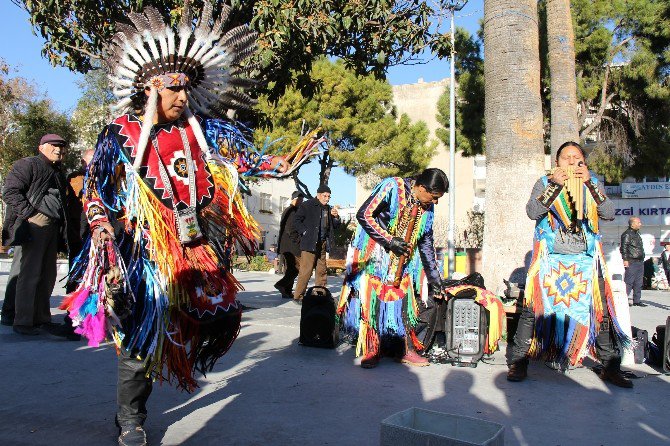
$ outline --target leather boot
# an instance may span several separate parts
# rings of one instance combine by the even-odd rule
[[[608,381],[614,385],[619,387],[626,388],[633,388],[633,382],[628,378],[624,375],[620,369],[611,369],[603,368],[599,373],[599,377],[604,381]]]
[[[528,359],[524,359],[510,364],[508,366],[507,380],[513,382],[520,382],[524,380],[527,376]]]

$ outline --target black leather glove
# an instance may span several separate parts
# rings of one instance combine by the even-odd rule
[[[405,255],[409,255],[409,244],[399,237],[393,237],[390,243],[389,248],[394,254],[398,256]]]
[[[430,283],[429,282],[428,288],[429,296],[433,298],[434,299],[442,299],[444,296],[444,287],[441,281],[440,282]]]

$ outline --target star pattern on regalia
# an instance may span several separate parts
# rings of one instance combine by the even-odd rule
[[[554,304],[563,303],[566,307],[570,307],[571,300],[578,302],[582,294],[586,294],[587,291],[588,281],[582,279],[582,272],[577,272],[575,263],[569,267],[567,267],[559,261],[558,269],[552,268],[549,274],[544,277],[544,286],[547,290],[547,295],[554,298]]]
[[[174,152],[167,166],[166,165],[168,172],[174,181],[179,181],[188,187],[190,181],[188,174],[188,166],[186,158],[184,152],[181,150]],[[198,164],[194,163],[194,172],[197,171],[197,165]]]

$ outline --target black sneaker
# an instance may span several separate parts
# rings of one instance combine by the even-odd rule
[[[636,302],[638,303],[633,303],[633,306],[645,307],[649,306],[648,305],[641,302]]]
[[[633,382],[620,370],[608,370],[604,368],[599,372],[599,376],[603,381],[607,381],[611,383],[616,386],[624,388],[633,388]]]
[[[282,298],[289,299],[293,297],[291,292],[285,287],[278,283],[274,285],[274,288],[278,290],[280,293]]]
[[[118,444],[121,446],[147,446],[147,441],[146,434],[141,425],[126,425],[120,427],[120,433],[118,439]]]
[[[39,329],[35,327],[31,326],[18,325],[14,325],[13,327],[13,331],[18,334],[31,336],[35,336],[40,334],[41,333]]]

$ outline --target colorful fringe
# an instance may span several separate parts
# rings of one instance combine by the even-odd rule
[[[466,284],[444,289],[448,294],[455,295],[464,290],[473,290],[477,293],[474,298],[475,302],[486,309],[488,313],[488,331],[484,353],[491,354],[498,350],[498,345],[502,336],[503,324],[503,320],[505,314],[501,300],[492,292],[488,290],[471,285]]]
[[[404,267],[400,284],[397,288],[392,285],[397,263],[395,256],[385,250],[366,233],[361,226],[357,225],[352,241],[348,249],[345,276],[337,311],[338,317],[345,332],[357,338],[356,356],[379,351],[380,339],[394,337],[407,337],[418,349],[422,347],[413,330],[419,322],[419,300],[427,300],[427,282],[420,255],[416,246],[419,239],[432,228],[433,214],[432,210],[423,213],[416,225],[410,244],[415,248],[409,260]],[[408,204],[403,178],[386,178],[372,191],[376,196],[370,207],[374,208],[379,201],[386,199],[390,204],[391,219],[388,230],[392,235],[396,231],[401,210]]]
[[[69,311],[77,331],[87,337],[91,346],[98,346],[108,332],[117,346],[141,357],[147,363],[147,375],[171,383],[176,381],[178,387],[191,391],[197,386],[194,376],[195,371],[205,373],[211,370],[216,360],[226,352],[239,333],[242,308],[234,297],[243,286],[230,274],[231,257],[236,242],[248,256],[255,250],[260,228],[247,211],[239,193],[236,167],[219,156],[209,156],[207,163],[215,188],[212,202],[200,212],[201,228],[206,240],[182,247],[176,235],[173,211],[164,206],[142,179],[130,166],[126,153],[120,149],[114,135],[108,132],[100,136],[89,174],[88,193],[98,197],[111,214],[120,216],[118,223],[124,226],[121,238],[100,248],[88,242],[88,256],[81,254],[75,262],[70,279],[79,282],[79,288],[65,299],[61,307]],[[110,281],[110,271],[117,274]]]
[[[310,132],[297,143],[283,159],[290,164],[285,172],[281,173],[276,170],[269,170],[269,157],[266,153],[270,148],[276,145],[277,141],[266,140],[264,146],[260,149],[256,148],[249,137],[251,130],[239,123],[233,124],[229,122],[213,119],[207,119],[204,123],[204,132],[209,146],[217,148],[217,155],[224,159],[232,159],[237,164],[239,172],[245,177],[253,176],[267,178],[288,176],[295,171],[311,157],[319,154],[326,147],[326,139],[318,136],[320,128]]]

